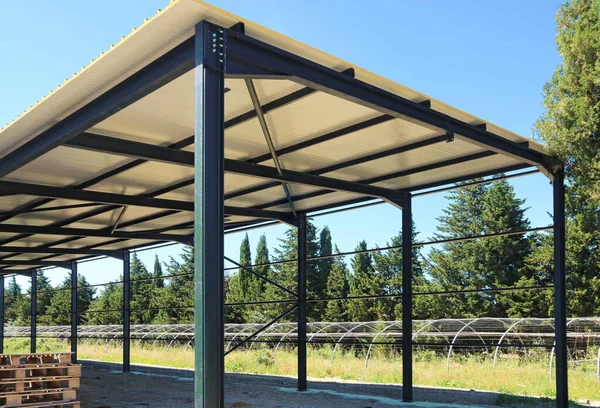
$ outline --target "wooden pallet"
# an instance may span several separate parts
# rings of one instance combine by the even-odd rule
[[[80,377],[62,376],[54,376],[52,377],[42,377],[20,378],[16,378],[0,379],[0,393],[11,392],[23,392],[27,390],[67,388],[79,388],[80,384]]]
[[[55,401],[53,402],[46,402],[40,403],[24,404],[17,406],[20,408],[45,408],[49,407],[60,408],[81,408],[79,401]]]
[[[58,402],[64,403],[77,400],[75,389],[64,389],[60,388],[58,389],[53,389],[35,390],[23,392],[9,392],[0,394],[0,408],[9,407],[20,406],[28,404],[34,404]]]
[[[68,365],[72,363],[72,357],[73,353],[70,352],[66,353],[37,353],[33,354],[29,353],[19,354],[0,354],[0,366],[15,366],[35,364],[49,364]]]
[[[20,379],[36,377],[54,377],[58,376],[81,377],[81,365],[77,364],[66,365],[56,364],[23,364],[25,365],[11,366],[0,366],[0,380],[5,379]]]

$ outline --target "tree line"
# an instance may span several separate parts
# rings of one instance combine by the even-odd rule
[[[547,233],[532,233],[444,243],[425,254],[419,246],[413,248],[413,285],[415,294],[413,311],[414,319],[477,317],[545,317],[552,316],[552,290],[522,290],[489,292],[499,288],[548,286],[552,284],[552,236]],[[315,259],[307,261],[307,316],[310,321],[361,321],[401,319],[402,252],[400,248],[372,252],[365,239],[358,242],[354,256],[334,256],[340,252],[327,225],[320,230],[310,221],[307,227],[307,256]],[[236,323],[269,321],[282,314],[293,305],[293,295],[268,281],[275,282],[293,292],[297,291],[297,231],[291,228],[284,233],[271,255],[266,236],[260,236],[253,258],[249,237],[245,235],[240,248],[239,263],[244,266],[257,265],[250,270],[241,268],[225,275],[226,321]],[[162,324],[193,323],[194,259],[192,248],[185,248],[179,259],[172,258],[162,264],[156,255],[153,268],[149,269],[133,252],[130,264],[131,324]],[[462,186],[447,195],[448,205],[438,223],[438,231],[431,239],[444,240],[528,229],[530,224],[525,215],[525,201],[517,198],[511,185],[504,180],[491,183]],[[123,286],[122,277],[98,291],[80,274],[78,284],[78,321],[82,324],[122,324]],[[37,318],[40,325],[70,325],[71,279],[68,275],[58,287],[53,287],[41,269],[37,275]],[[5,296],[6,320],[19,325],[29,324],[30,296],[23,293],[13,277],[9,282]],[[400,246],[402,242],[400,230],[385,246]],[[295,320],[293,312],[282,320]],[[279,305],[275,300],[285,301]]]

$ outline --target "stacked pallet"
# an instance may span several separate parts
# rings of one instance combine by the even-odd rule
[[[72,353],[40,353],[38,354],[0,354],[0,408],[9,407],[38,408],[47,407],[80,408],[80,404],[77,400],[77,389],[80,385],[81,365],[73,364],[71,359]]]

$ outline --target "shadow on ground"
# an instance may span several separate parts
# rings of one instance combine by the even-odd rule
[[[481,391],[416,387],[414,391],[415,402],[408,404],[401,402],[402,387],[398,386],[326,381],[309,381],[309,391],[297,393],[295,379],[286,377],[235,374],[226,374],[225,395],[227,408],[383,408],[400,407],[429,408],[496,407],[500,406],[514,408],[548,408],[556,406],[553,400],[515,396]],[[117,364],[84,362],[82,385],[80,391],[80,399],[84,408],[139,408],[143,407],[180,408],[193,407],[194,399],[193,372],[189,370],[182,370],[143,366],[132,366],[132,374],[124,374],[119,371],[121,367]],[[589,405],[571,404],[571,407],[589,407]]]

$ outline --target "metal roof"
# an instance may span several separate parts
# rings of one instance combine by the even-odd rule
[[[104,250],[114,250],[169,240],[189,242],[193,231],[194,70],[189,69],[137,101],[127,105],[91,127],[18,166],[13,166],[20,150],[127,79],[193,37],[195,25],[203,19],[227,28],[243,21],[246,36],[346,75],[360,83],[399,97],[411,104],[460,124],[469,131],[548,161],[550,156],[541,145],[467,113],[201,1],[177,0],[133,31],[0,131],[0,155],[7,171],[0,170],[0,224],[0,244],[5,248],[0,260],[5,270],[19,270],[99,254]],[[381,109],[295,80],[261,77],[250,81],[230,75],[225,81],[225,184],[226,228],[254,223],[269,218],[290,221],[292,213],[285,187],[293,199],[294,210],[306,212],[385,195],[390,190],[410,191],[501,172],[536,167],[546,172],[548,167],[515,155],[415,117],[392,115],[386,107]],[[363,187],[359,193],[338,182],[336,189],[324,188],[319,179],[293,178],[296,173],[350,182]],[[266,127],[281,168],[290,178],[282,185],[264,133]],[[71,254],[37,254],[33,247],[78,249]],[[26,254],[14,246],[30,248]]]

